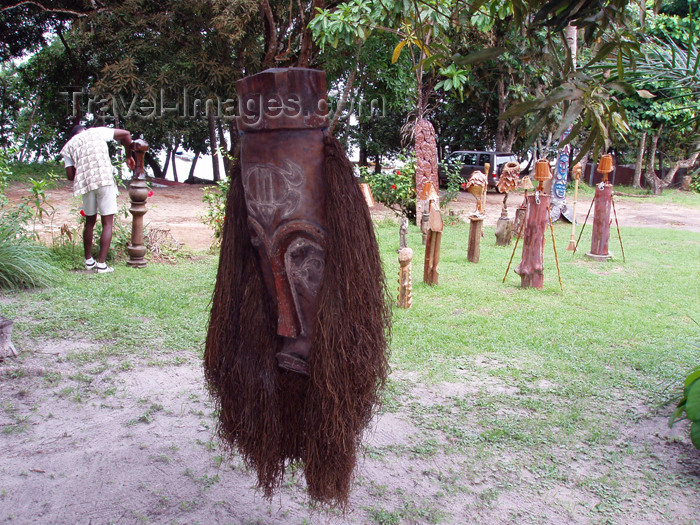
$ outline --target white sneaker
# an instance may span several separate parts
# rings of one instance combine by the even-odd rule
[[[92,258],[88,260],[85,260],[85,269],[89,271],[94,270],[96,267],[96,261]]]
[[[114,272],[114,268],[106,265],[106,264],[100,265],[102,264],[98,263],[96,265],[97,273],[110,273]]]

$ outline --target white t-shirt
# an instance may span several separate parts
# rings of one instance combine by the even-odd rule
[[[73,192],[76,197],[105,186],[114,186],[115,182],[107,141],[114,140],[114,128],[96,127],[87,129],[71,138],[61,150],[65,167],[74,167],[75,173]]]
[[[105,127],[99,127],[97,128],[93,128],[98,135],[97,136],[106,141],[114,140],[114,129]],[[68,153],[62,152],[63,161],[65,167],[70,167],[75,165],[75,163]]]

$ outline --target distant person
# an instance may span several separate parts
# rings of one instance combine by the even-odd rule
[[[113,174],[113,170],[108,148],[107,141],[118,140],[125,146],[127,165],[133,171],[135,164],[131,149],[132,140],[130,132],[122,129],[114,129],[103,127],[98,127],[87,129],[81,125],[75,125],[71,131],[71,137],[61,150],[68,180],[73,181],[73,196],[82,196],[82,205],[86,220],[83,236],[85,255],[85,269],[90,270],[96,269],[98,273],[110,273],[115,270],[105,264],[112,238],[114,216],[117,212],[117,187]],[[92,256],[93,234],[98,212],[101,216],[102,230],[98,259],[96,262]]]

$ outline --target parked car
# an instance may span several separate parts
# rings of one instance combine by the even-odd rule
[[[455,166],[461,163],[460,175],[464,182],[468,181],[474,171],[484,171],[485,164],[489,162],[490,166],[488,181],[489,188],[496,188],[503,166],[508,162],[515,162],[519,164],[517,157],[514,153],[486,151],[455,151],[448,156],[438,167],[438,176],[440,185],[443,186],[447,184],[447,176],[446,167]]]

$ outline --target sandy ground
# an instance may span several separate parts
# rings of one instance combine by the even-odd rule
[[[156,183],[153,188],[154,194],[148,201],[148,213],[143,217],[148,228],[169,229],[175,239],[193,250],[206,250],[212,243],[211,229],[200,220],[205,208],[202,199],[204,186],[198,185],[161,186]],[[700,232],[700,210],[668,206],[655,203],[650,199],[618,199],[615,203],[620,226],[633,226],[680,229]],[[81,202],[71,196],[71,182],[60,182],[57,187],[47,191],[48,201],[56,210],[51,224],[47,224],[44,229],[53,228],[55,234],[63,224],[75,226]],[[466,220],[475,207],[473,195],[461,191],[456,201],[449,206],[448,213],[456,214],[449,220]],[[484,226],[494,226],[500,214],[503,195],[489,192],[486,199],[486,217]],[[29,193],[26,185],[14,183],[6,194],[12,202],[18,202]],[[591,203],[590,199],[580,199],[577,205],[577,221],[582,222]],[[393,213],[379,204],[371,210],[374,217],[395,217]],[[520,194],[509,198],[510,215],[521,200]],[[128,204],[128,192],[122,188],[120,192],[120,204]]]
[[[700,455],[689,445],[686,426],[666,427],[666,417],[652,414],[640,403],[619,427],[619,438],[606,448],[582,446],[580,458],[557,458],[558,450],[552,450],[552,472],[518,470],[519,459],[506,449],[490,456],[477,446],[470,454],[433,455],[423,449],[444,439],[439,432],[416,427],[406,410],[413,402],[429,408],[452,399],[472,400],[476,394],[521,395],[503,379],[464,378],[463,383],[426,386],[413,377],[394,374],[391,379],[412,387],[399,395],[402,409],[380,415],[367,436],[347,515],[318,510],[306,499],[302,480],[292,477],[270,502],[254,489],[254,478],[239,458],[227,459],[215,439],[213,410],[204,387],[200,359],[195,352],[151,363],[137,361],[128,369],[114,359],[85,361],[79,357],[100,350],[87,336],[85,340],[22,339],[20,364],[11,359],[0,365],[0,523],[92,524],[113,523],[346,524],[450,523],[459,524],[541,523],[570,524],[605,523],[636,524],[697,522]],[[211,231],[197,219],[203,208],[201,186],[156,187],[145,221],[153,227],[169,228],[175,238],[193,250],[205,250],[211,243]],[[700,210],[673,209],[646,202],[622,202],[617,206],[621,225],[678,228],[700,231]],[[79,207],[71,197],[69,184],[48,191],[49,202],[55,207],[54,229],[65,223],[74,225]],[[473,208],[473,197],[463,192],[455,206],[455,220],[463,220]],[[493,225],[499,214],[501,195],[488,194],[486,225]],[[655,486],[654,471],[662,471],[681,481],[671,486]],[[622,471],[627,487],[608,493],[606,483]],[[14,184],[8,194],[14,202],[26,194],[26,187]],[[16,299],[0,297],[0,309]],[[534,384],[530,388],[546,390],[552,385]],[[372,213],[381,215],[387,212],[377,207]],[[589,202],[581,201],[583,214]]]

